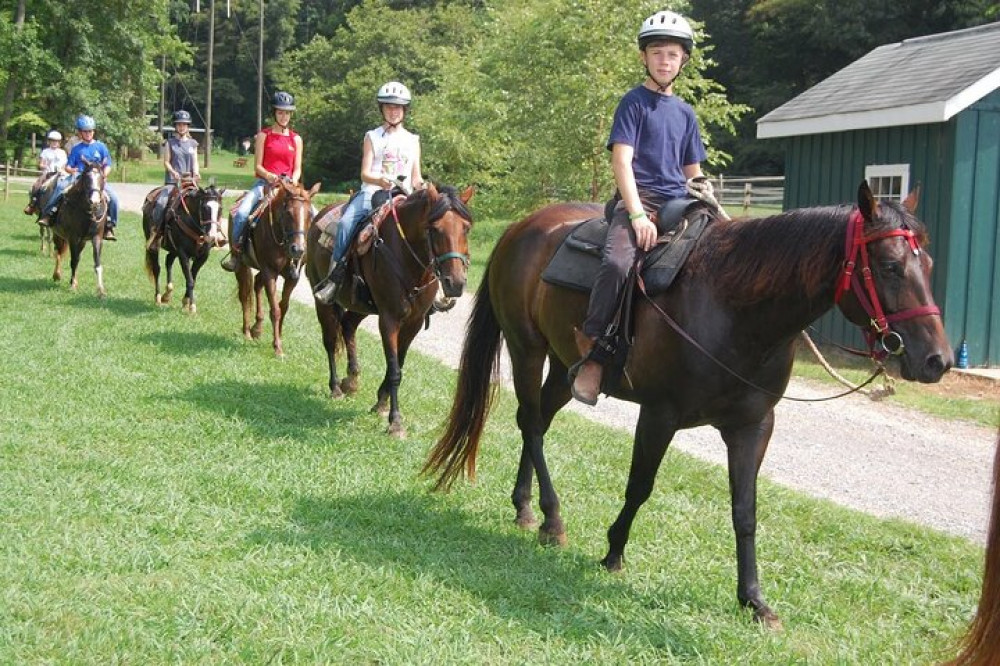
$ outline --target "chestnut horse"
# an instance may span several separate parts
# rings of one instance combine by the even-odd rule
[[[243,315],[243,333],[246,339],[258,340],[262,332],[263,312],[262,290],[266,290],[273,330],[273,348],[277,357],[284,356],[281,338],[283,320],[288,311],[290,297],[299,279],[302,265],[305,260],[306,245],[305,240],[312,218],[311,198],[320,188],[318,181],[309,191],[299,184],[283,180],[266,188],[259,217],[249,230],[242,261],[235,272]],[[276,280],[279,276],[283,278],[283,288],[279,303]],[[259,271],[254,276],[250,268]],[[253,312],[254,298],[257,306]]]
[[[608,570],[620,570],[633,518],[651,493],[657,469],[676,430],[713,424],[726,444],[738,573],[737,599],[767,626],[780,627],[780,620],[767,605],[759,585],[756,558],[756,478],[774,426],[774,408],[789,381],[799,332],[837,303],[848,320],[866,328],[879,321],[878,343],[899,354],[904,378],[936,383],[954,360],[930,287],[931,257],[919,246],[926,241],[924,225],[913,216],[915,193],[902,204],[876,201],[863,181],[855,210],[843,206],[793,210],[765,219],[716,221],[709,225],[676,280],[663,294],[638,296],[634,306],[634,343],[625,366],[626,377],[613,395],[640,405],[624,507],[608,532],[609,550],[602,563]],[[564,238],[580,221],[603,214],[598,205],[558,204],[544,208],[508,229],[494,248],[468,326],[456,393],[445,433],[430,454],[424,472],[439,472],[438,488],[447,488],[464,472],[473,477],[480,438],[492,402],[491,377],[496,370],[502,337],[507,341],[518,405],[517,422],[522,434],[522,454],[512,497],[519,526],[535,525],[531,504],[532,474],[537,474],[544,521],[538,531],[542,543],[565,543],[565,526],[543,453],[543,438],[555,414],[571,399],[566,369],[579,359],[573,333],[587,312],[588,294],[544,283],[540,275]],[[875,276],[863,285],[857,275]],[[548,359],[549,371],[543,383],[543,367]]]
[[[388,432],[398,437],[406,436],[398,401],[398,389],[408,348],[424,323],[440,285],[446,297],[459,297],[463,293],[469,259],[467,237],[473,221],[466,205],[473,195],[471,186],[459,195],[450,187],[438,188],[429,183],[427,188],[413,193],[393,207],[382,223],[370,251],[349,263],[349,270],[334,304],[316,303],[316,314],[321,326],[329,367],[329,386],[332,399],[356,392],[360,373],[357,359],[355,333],[361,321],[370,314],[377,314],[386,363],[386,370],[372,411],[388,417]],[[316,225],[309,232],[307,276],[314,286],[327,275],[332,250],[319,244],[322,231]],[[340,334],[348,354],[347,376],[339,383],[335,362]],[[369,294],[360,295],[355,286],[355,273],[362,278]],[[316,218],[325,215],[341,203],[325,207]]]
[[[211,248],[224,244],[225,240],[220,227],[220,214],[224,190],[219,190],[213,185],[206,189],[185,180],[171,198],[165,210],[159,210],[156,205],[156,199],[161,187],[148,194],[142,210],[143,218],[143,229],[147,244],[145,251],[145,264],[147,272],[154,284],[156,304],[168,304],[174,288],[172,277],[173,262],[178,259],[186,282],[182,306],[184,311],[196,314],[195,285],[198,273],[209,257]],[[160,246],[166,253],[166,291],[160,292],[160,274],[159,251],[148,246],[154,230],[160,226],[163,215],[167,218],[163,224],[163,236]]]
[[[98,296],[103,299],[107,294],[103,281],[103,271],[101,263],[101,252],[105,225],[108,212],[108,199],[104,190],[105,180],[103,166],[99,163],[85,161],[84,169],[77,175],[74,181],[65,191],[52,220],[53,239],[55,250],[55,266],[52,280],[59,281],[63,275],[61,265],[67,249],[69,249],[71,274],[70,287],[75,291],[79,285],[77,271],[82,251],[88,240],[92,243]]]
[[[968,631],[962,642],[962,650],[958,657],[952,661],[948,662],[948,666],[994,666],[1000,662],[1000,434],[999,432],[993,466],[993,487],[991,515],[986,546],[984,572],[981,595],[976,613]]]

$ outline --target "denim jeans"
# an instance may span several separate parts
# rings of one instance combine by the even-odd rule
[[[335,262],[342,261],[347,252],[350,243],[354,235],[355,229],[371,210],[372,192],[362,189],[359,193],[346,207],[339,222],[337,231],[333,257]]]
[[[232,216],[232,225],[231,242],[236,243],[241,243],[242,234],[250,215],[262,199],[266,182],[262,179],[257,178],[254,182],[251,188],[243,198],[238,207]]]

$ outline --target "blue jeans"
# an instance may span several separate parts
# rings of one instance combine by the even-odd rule
[[[337,228],[336,239],[333,254],[333,258],[336,263],[342,261],[347,252],[350,243],[353,238],[356,227],[371,211],[372,192],[362,189],[357,196],[352,199],[343,212]]]
[[[251,188],[243,198],[240,203],[237,209],[232,216],[232,221],[233,225],[231,239],[232,244],[242,244],[242,235],[248,219],[250,215],[262,199],[266,182],[262,179],[257,178],[254,182]]]
[[[70,185],[76,181],[77,175],[60,177],[56,182],[51,196],[42,213],[43,217],[49,216],[61,200],[65,191]],[[104,189],[107,194],[109,199],[108,222],[108,227],[116,227],[118,220],[118,211],[119,205],[118,196],[110,184],[106,183]]]

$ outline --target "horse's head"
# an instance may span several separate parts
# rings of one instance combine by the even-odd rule
[[[312,188],[307,190],[300,184],[283,179],[277,186],[277,191],[271,205],[279,211],[275,232],[285,253],[295,262],[301,260],[304,255],[306,247],[306,234],[313,214],[311,199],[319,190],[321,185],[318,181]]]
[[[105,182],[104,169],[102,163],[84,160],[84,168],[80,173],[78,178],[77,185],[84,194],[93,214],[102,203]]]
[[[858,207],[848,223],[847,259],[835,296],[846,317],[864,330],[870,344],[880,346],[882,353],[900,357],[902,376],[910,381],[935,382],[952,366],[954,359],[931,288],[932,259],[923,247],[927,242],[926,228],[915,216],[919,190],[912,192],[901,204],[891,201],[876,201],[866,182],[862,182],[858,195]]]
[[[213,184],[207,188],[192,187],[185,190],[184,205],[189,212],[198,222],[203,234],[212,242],[216,242],[224,238],[220,223],[220,215],[222,207],[222,199],[225,189],[220,190]]]
[[[471,186],[459,194],[453,188],[445,187],[440,190],[430,182],[424,190],[416,193],[409,198],[416,203],[423,201],[422,211],[424,223],[421,234],[426,238],[428,253],[435,274],[446,297],[455,298],[462,295],[467,279],[467,270],[469,262],[468,240],[467,236],[472,224],[471,215],[466,205],[475,192]]]

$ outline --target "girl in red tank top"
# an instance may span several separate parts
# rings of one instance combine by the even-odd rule
[[[273,101],[274,124],[259,131],[255,139],[255,182],[243,198],[231,217],[230,244],[231,252],[222,265],[225,270],[234,271],[239,264],[242,250],[243,234],[249,215],[261,200],[266,186],[284,177],[296,183],[300,181],[303,146],[301,137],[288,126],[295,107],[293,97],[287,92],[276,92]]]

